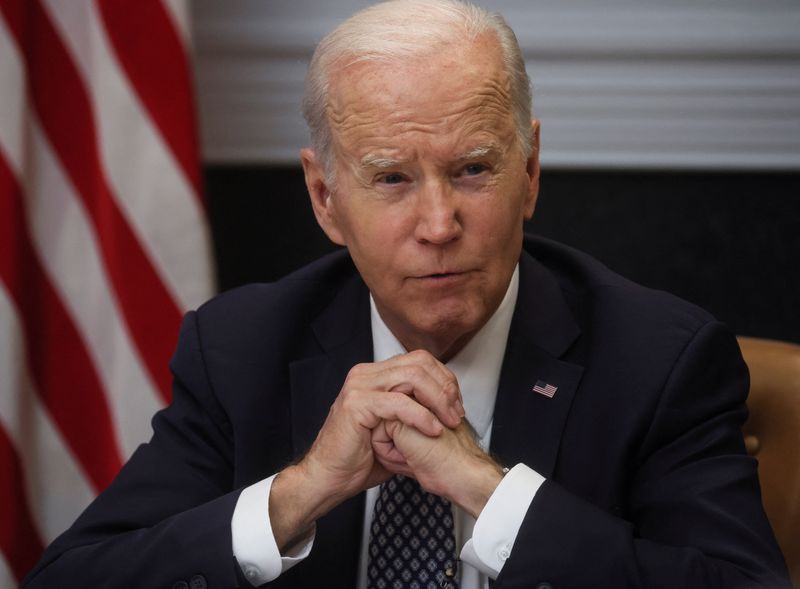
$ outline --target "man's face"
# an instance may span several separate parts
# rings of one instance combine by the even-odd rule
[[[317,218],[330,239],[346,246],[373,296],[382,318],[408,350],[423,348],[446,360],[459,350],[490,317],[503,298],[521,249],[523,221],[532,215],[538,189],[538,161],[535,155],[526,159],[517,141],[507,79],[500,66],[500,55],[492,38],[450,47],[435,56],[401,63],[358,63],[332,76],[328,115],[332,130],[335,161],[335,189],[326,185],[320,163],[309,149],[302,152],[306,179]]]

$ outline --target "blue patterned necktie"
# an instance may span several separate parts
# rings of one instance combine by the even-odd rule
[[[368,549],[367,589],[457,589],[454,528],[452,508],[448,500],[424,491],[415,479],[397,474],[382,484],[374,509]]]

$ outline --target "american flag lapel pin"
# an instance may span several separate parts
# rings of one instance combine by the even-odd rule
[[[538,380],[532,388],[533,392],[535,392],[545,396],[549,398],[553,398],[557,391],[558,387],[544,381]]]

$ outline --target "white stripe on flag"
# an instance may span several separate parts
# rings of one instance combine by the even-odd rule
[[[151,435],[150,418],[162,405],[155,385],[143,369],[141,360],[122,320],[100,259],[93,229],[78,198],[63,174],[62,169],[42,135],[40,127],[36,123],[32,126],[31,141],[33,167],[26,200],[31,234],[44,268],[84,339],[107,396],[117,434],[126,458]]]
[[[34,520],[45,541],[49,542],[70,525],[75,518],[94,496],[91,486],[79,469],[48,414],[43,407],[27,373],[24,361],[24,338],[13,306],[4,288],[0,282],[0,324],[3,328],[0,332],[0,370],[2,390],[0,397],[0,421],[14,443],[23,468],[25,486]]]
[[[189,6],[182,0],[163,0],[163,3],[181,37],[184,46],[191,47],[191,16]]]
[[[0,18],[0,106],[0,151],[4,152],[7,160],[18,175],[22,168],[24,128],[27,117],[27,110],[25,102],[25,75],[22,60],[17,47],[12,41],[4,19]]]
[[[557,391],[557,387],[539,380],[533,387],[533,391],[548,397],[551,398],[554,396]]]
[[[111,187],[129,223],[145,248],[179,307],[184,310],[196,307],[210,296],[209,277],[210,248],[205,218],[197,197],[150,119],[143,111],[113,53],[93,0],[76,0],[66,3],[55,0],[45,0],[89,90],[92,98],[99,135],[101,154]]]
[[[2,552],[0,550],[0,588],[6,589],[10,589],[19,585],[12,574],[7,562],[4,557]]]

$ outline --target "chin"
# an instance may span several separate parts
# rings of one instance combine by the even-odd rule
[[[426,334],[432,339],[438,339],[454,341],[477,331],[483,323],[480,319],[478,312],[461,304],[456,307],[439,310],[433,313],[427,313],[423,320],[417,323],[419,331]]]

